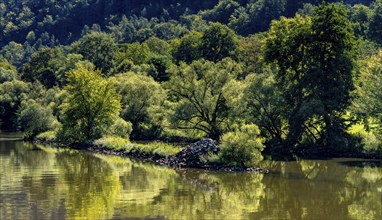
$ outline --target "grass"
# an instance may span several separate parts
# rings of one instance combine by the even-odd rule
[[[181,147],[161,142],[153,142],[145,144],[132,143],[128,140],[123,138],[117,137],[107,136],[94,141],[94,145],[98,147],[103,147],[114,150],[121,151],[127,153],[142,154],[163,157],[168,157],[174,155],[180,151]]]
[[[127,139],[119,137],[111,136],[106,136],[101,138],[94,141],[93,143],[96,147],[109,149],[123,152],[127,153],[142,154],[154,156],[165,157],[173,156],[181,150],[181,147],[170,144],[165,143],[156,141],[143,144],[139,143],[132,143]],[[57,132],[53,131],[48,131],[40,134],[36,136],[36,140],[42,142],[53,142],[57,141],[56,134],[57,136]]]
[[[38,135],[37,135],[35,139],[38,141],[45,142],[52,142],[56,141],[56,138],[57,132],[53,131],[46,131],[48,132],[44,132]]]
[[[120,151],[127,151],[129,150],[128,147],[130,143],[131,142],[127,139],[119,137],[107,136],[106,136],[94,141],[94,145],[99,147],[103,147]]]

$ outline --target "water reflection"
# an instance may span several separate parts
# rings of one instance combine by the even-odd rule
[[[122,158],[46,146],[38,146],[18,141],[0,141],[0,219],[257,219],[261,218],[274,219],[382,219],[382,169],[379,161],[374,161],[347,159],[285,162],[265,161],[263,167],[270,169],[270,174],[209,172],[198,170],[174,170],[163,167],[137,162]]]

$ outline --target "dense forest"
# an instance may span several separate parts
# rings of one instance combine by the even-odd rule
[[[220,141],[222,148],[221,160],[247,164],[260,160],[262,149],[271,154],[292,155],[357,155],[382,156],[382,95],[380,88],[382,81],[382,0],[327,1],[323,3],[318,0],[242,0],[180,1],[124,0],[6,1],[0,0],[0,130],[22,130],[28,139],[37,137],[68,143],[91,143],[112,138],[139,140],[192,141],[207,137]]]

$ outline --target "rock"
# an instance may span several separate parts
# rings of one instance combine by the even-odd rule
[[[204,139],[202,140],[197,142],[189,145],[186,147],[181,151],[174,156],[168,159],[167,163],[171,166],[182,167],[201,167],[205,164],[205,160],[208,156],[212,154],[216,155],[219,151],[218,144],[217,142],[211,139]]]

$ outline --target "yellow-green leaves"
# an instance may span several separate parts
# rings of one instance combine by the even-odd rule
[[[249,124],[242,126],[233,132],[229,132],[223,135],[221,139],[221,152],[220,157],[223,162],[230,165],[237,166],[252,166],[261,161],[263,158],[261,154],[265,147],[263,143],[265,140],[259,136],[260,132],[259,128],[253,124]]]
[[[86,141],[95,139],[101,136],[105,131],[118,117],[121,110],[121,106],[120,102],[121,98],[116,92],[112,84],[102,77],[100,71],[91,68],[80,65],[76,69],[68,73],[68,84],[65,88],[69,94],[68,97],[62,106],[64,119],[63,133],[74,141]]]
[[[239,65],[229,58],[218,63],[202,60],[196,61],[189,65],[182,63],[179,67],[174,67],[171,71],[171,79],[166,85],[174,96],[178,101],[174,113],[171,117],[174,126],[183,129],[193,129],[201,131],[205,133],[212,138],[218,139],[223,131],[226,130],[227,124],[228,109],[223,92],[223,88],[232,80],[236,78],[242,71]]]

